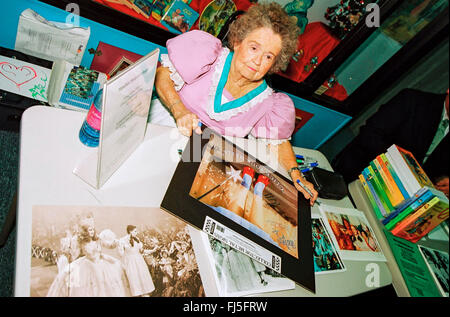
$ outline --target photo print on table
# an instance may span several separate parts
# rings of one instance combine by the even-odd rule
[[[360,211],[356,209],[336,207],[324,204],[321,204],[319,207],[324,220],[324,223],[330,233],[331,233],[342,259],[365,261],[386,261],[385,257],[377,240],[373,230],[364,214]]]
[[[189,193],[194,198],[244,227],[271,243],[277,246],[298,259],[297,222],[298,217],[297,210],[297,190],[288,182],[255,161],[251,161],[245,153],[236,148],[226,148],[220,138],[212,138],[205,148],[204,154]]]
[[[145,207],[53,206],[33,206],[30,293],[31,297],[120,297],[125,296],[160,297],[201,297],[205,296],[187,225],[173,216],[157,208]]]
[[[449,253],[427,247],[420,245],[418,245],[420,251],[429,269],[442,296],[449,297]]]
[[[314,266],[315,274],[320,274],[342,272],[346,270],[345,266],[332,239],[323,222],[322,217],[316,215],[312,215],[312,234],[313,248]]]
[[[204,125],[202,135],[193,134],[181,154],[181,159],[177,166],[160,207],[195,227],[231,246],[309,290],[315,293],[315,283],[312,250],[311,219],[311,208],[308,201],[297,190],[291,180],[284,176],[270,165],[259,160],[267,150],[265,146],[262,154],[258,154],[258,143],[254,140],[241,139],[229,140]]]
[[[204,249],[207,253],[208,262],[213,272],[216,286],[219,296],[232,297],[241,296],[293,289],[295,288],[295,283],[273,270],[252,259],[243,253],[232,248],[226,244],[202,232],[201,233]]]

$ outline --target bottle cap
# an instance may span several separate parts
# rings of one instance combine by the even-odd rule
[[[257,179],[257,183],[262,183],[266,186],[270,183],[270,179],[266,176],[262,174],[260,174]]]
[[[255,173],[254,169],[248,166],[246,166],[243,168],[243,172],[244,176],[246,174],[252,177],[253,178]]]

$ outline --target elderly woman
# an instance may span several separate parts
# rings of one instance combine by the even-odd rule
[[[199,122],[223,135],[239,137],[252,137],[261,140],[278,152],[279,162],[289,173],[297,189],[313,204],[317,197],[317,193],[312,184],[305,180],[298,169],[296,159],[289,140],[294,129],[295,109],[293,102],[286,94],[273,92],[264,79],[265,74],[276,72],[286,67],[297,46],[298,29],[293,19],[276,3],[255,4],[244,14],[230,25],[228,37],[229,48],[222,47],[221,41],[206,32],[196,30],[185,33],[167,41],[168,55],[161,55],[162,66],[157,69],[155,86],[161,101],[170,111],[180,132],[189,137],[193,132],[200,133]],[[299,181],[311,191],[311,195],[297,183]]]

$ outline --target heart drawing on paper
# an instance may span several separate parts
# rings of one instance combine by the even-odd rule
[[[18,67],[8,62],[0,62],[0,74],[4,76],[9,80],[13,82],[18,88],[22,85],[32,80],[37,77],[37,73],[32,67],[28,66],[22,66]]]

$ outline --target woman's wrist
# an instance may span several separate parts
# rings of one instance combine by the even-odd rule
[[[298,171],[299,174],[301,175],[301,174],[300,170],[298,166],[295,166],[293,167],[288,170],[288,174],[292,177],[292,173],[295,171]]]
[[[181,99],[178,99],[170,103],[170,105],[168,106],[171,111],[173,112],[174,108],[175,109],[174,107],[179,104],[182,103]]]
[[[302,179],[302,174],[300,170],[297,166],[296,166],[289,169],[288,173],[292,180],[295,181],[297,179]]]
[[[176,101],[171,103],[169,107],[170,110],[175,120],[176,121],[185,115],[190,113],[190,111],[186,109],[186,108],[180,99]]]

